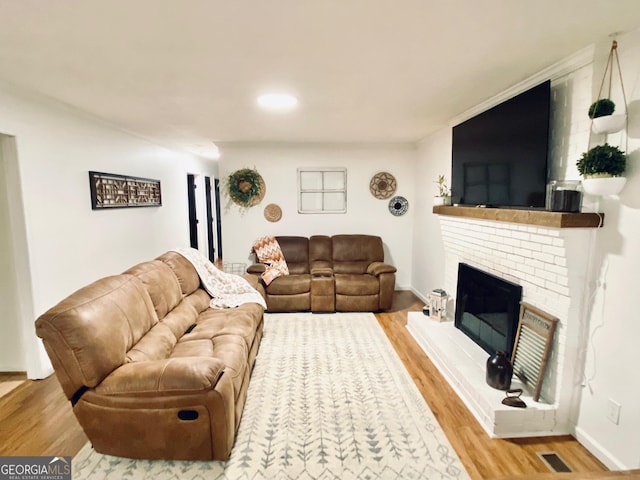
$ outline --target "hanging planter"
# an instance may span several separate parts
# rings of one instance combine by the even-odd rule
[[[604,145],[597,145],[581,156],[576,165],[579,172],[583,177],[583,188],[586,193],[594,195],[614,195],[620,193],[626,182],[626,178],[622,177],[626,169],[626,154],[618,148],[605,143]]]
[[[583,190],[590,195],[598,195],[603,196],[616,195],[620,193],[626,183],[626,177],[610,177],[612,176],[604,177],[605,176],[597,177],[585,177],[582,182]]]
[[[593,118],[592,123],[592,131],[597,134],[609,134],[618,132],[625,128],[627,120],[627,114],[618,114],[612,115],[602,116],[597,118]]]
[[[597,99],[590,107],[588,111],[588,115],[592,120],[592,132],[599,134],[606,134],[615,133],[622,130],[627,124],[627,106],[626,97],[617,51],[617,41],[613,40]],[[613,69],[614,59],[616,64],[622,97],[623,99],[624,113],[614,115],[616,105],[611,99],[613,76]],[[608,86],[607,97],[602,97],[604,86],[608,75]]]
[[[248,209],[260,203],[264,197],[266,190],[266,186],[262,177],[255,169],[243,168],[232,173],[226,178],[225,185],[225,190],[230,200],[239,206],[243,210]]]
[[[585,193],[593,195],[616,195],[621,192],[627,180],[622,176],[626,169],[626,152],[628,148],[628,135],[625,135],[625,151],[606,142],[595,146],[583,154],[576,164],[578,171],[583,177],[583,189]],[[626,98],[617,51],[617,41],[613,40],[597,99],[590,107],[588,113],[592,121],[591,132],[601,134],[615,133],[627,127],[627,111]],[[615,108],[614,102],[609,98],[602,98],[601,96],[607,76],[609,76],[608,97],[611,97],[611,89],[614,59],[617,66],[620,88],[624,103],[624,114],[613,115]],[[591,133],[588,140],[591,146]]]

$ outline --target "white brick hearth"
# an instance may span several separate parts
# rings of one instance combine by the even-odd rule
[[[451,297],[448,304],[447,322],[438,323],[418,312],[409,315],[408,329],[492,437],[520,437],[536,435],[556,435],[570,433],[575,421],[582,379],[587,329],[585,312],[589,307],[586,292],[589,287],[587,273],[594,228],[552,228],[440,215],[440,223],[445,253],[445,289]],[[523,286],[523,300],[558,318],[559,322],[543,386],[541,403],[534,403],[529,395],[523,397],[528,406],[525,410],[501,405],[504,393],[489,387],[485,381],[485,363],[488,356],[484,351],[453,326],[453,322],[458,265],[461,261]],[[520,386],[514,376],[514,387]]]

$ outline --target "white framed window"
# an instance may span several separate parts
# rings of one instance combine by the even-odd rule
[[[298,212],[302,214],[311,213],[346,213],[347,207],[347,187],[346,168],[298,168]]]

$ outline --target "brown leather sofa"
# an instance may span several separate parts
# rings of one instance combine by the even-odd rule
[[[268,286],[261,281],[269,312],[309,311],[315,312],[352,311],[379,311],[391,308],[395,286],[395,267],[384,262],[384,253],[382,240],[379,236],[350,234],[346,235],[299,237],[301,236],[276,236],[289,270],[289,274],[275,278]],[[262,264],[255,263],[247,268],[247,272],[259,277],[266,267]]]
[[[245,402],[251,370],[255,361],[263,330],[263,307],[256,303],[246,303],[234,309],[209,309],[210,296],[201,286],[198,274],[189,261],[176,252],[168,252],[154,260],[136,265],[123,274],[103,278],[79,290],[42,315],[36,322],[36,333],[42,339],[64,392],[71,401],[75,415],[97,452],[116,456],[145,459],[223,460],[229,457]],[[247,275],[249,281],[258,286],[255,277]]]

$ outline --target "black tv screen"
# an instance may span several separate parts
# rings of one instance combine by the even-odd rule
[[[505,351],[510,359],[518,326],[520,304],[522,297],[522,287],[464,263],[459,263],[455,313],[455,326],[468,336],[488,353],[492,355],[499,351]]]
[[[453,204],[494,207],[545,208],[550,105],[550,81],[546,81],[454,127],[453,126],[451,192]]]

